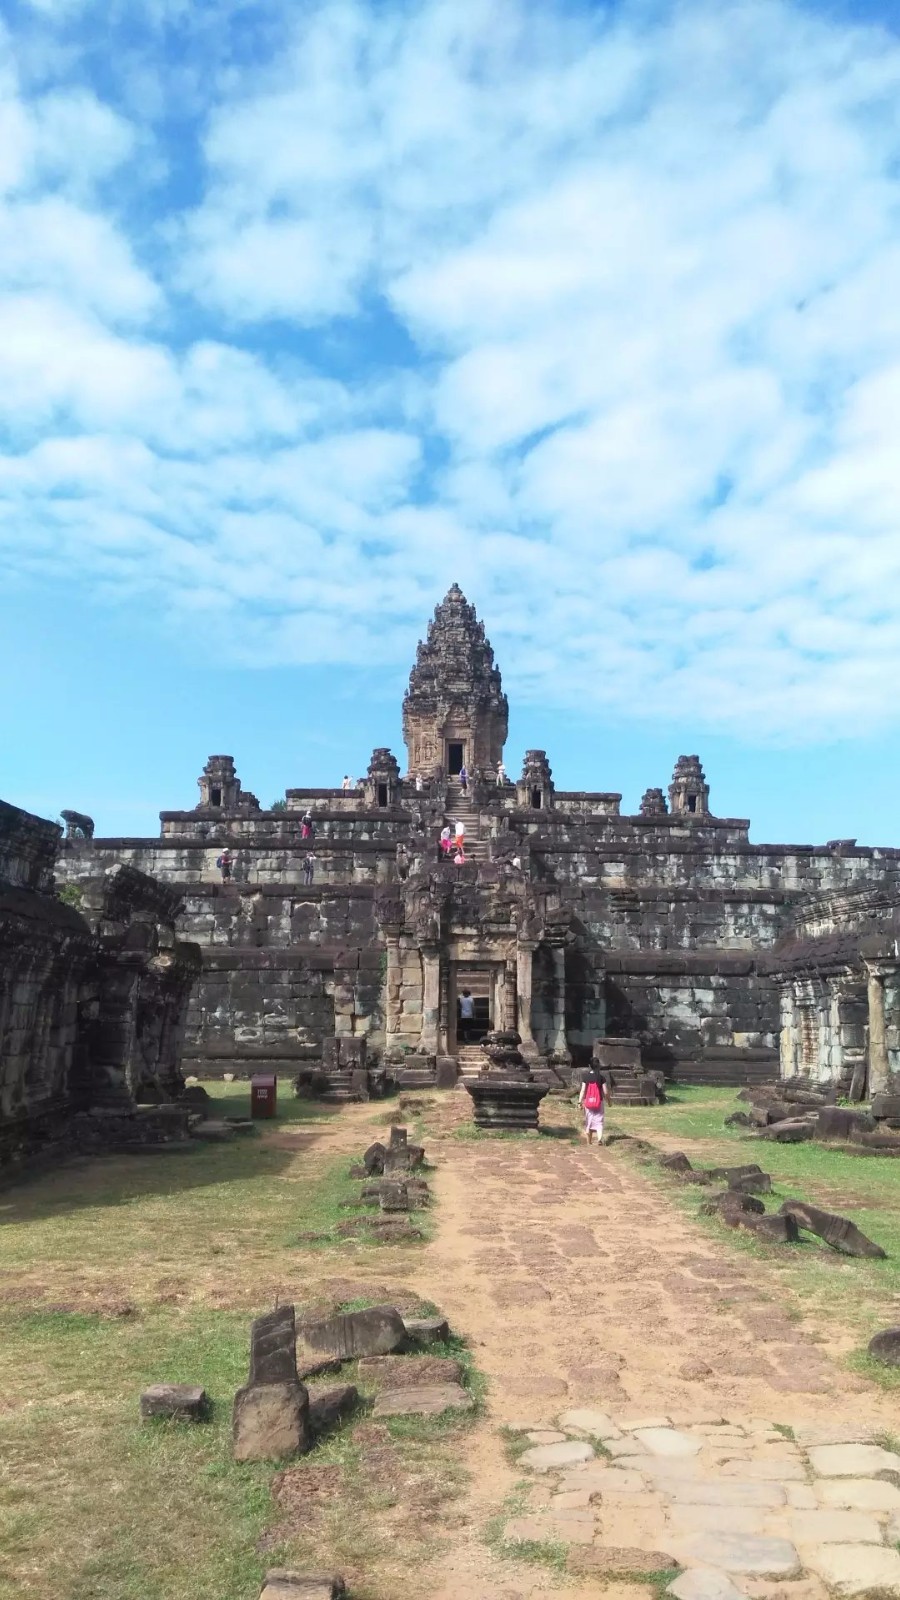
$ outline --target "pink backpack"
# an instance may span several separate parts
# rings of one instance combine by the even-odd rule
[[[593,1111],[600,1111],[603,1101],[603,1089],[601,1083],[591,1080],[587,1085],[584,1100],[584,1106],[586,1110]]]

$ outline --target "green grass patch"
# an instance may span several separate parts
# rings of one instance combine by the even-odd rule
[[[609,1119],[611,1131],[645,1138],[667,1148],[682,1148],[696,1168],[755,1161],[773,1177],[773,1192],[764,1198],[767,1211],[777,1211],[786,1198],[802,1198],[846,1216],[887,1251],[887,1260],[859,1260],[842,1255],[806,1234],[799,1245],[779,1247],[762,1244],[742,1229],[727,1229],[718,1218],[703,1217],[699,1210],[708,1193],[699,1186],[678,1185],[651,1161],[642,1168],[650,1180],[663,1186],[671,1198],[732,1249],[769,1263],[796,1298],[794,1304],[852,1328],[861,1341],[895,1318],[896,1297],[900,1296],[900,1162],[884,1156],[856,1156],[834,1146],[812,1142],[782,1145],[747,1137],[744,1129],[724,1127],[724,1118],[743,1105],[732,1090],[683,1087],[672,1090],[668,1104],[652,1108],[612,1108]],[[900,1387],[900,1375],[858,1356],[851,1357],[851,1365],[887,1388]]]
[[[505,1500],[501,1511],[486,1523],[482,1535],[484,1543],[498,1559],[540,1565],[559,1575],[565,1574],[568,1548],[563,1542],[554,1540],[527,1541],[511,1540],[506,1537],[506,1527],[511,1520],[528,1513],[527,1496],[529,1484],[520,1482]],[[509,1435],[511,1430],[506,1429],[503,1434]]]
[[[312,1300],[329,1273],[344,1278],[367,1249],[364,1238],[340,1238],[337,1225],[355,1214],[341,1203],[359,1196],[346,1156],[335,1157],[321,1139],[335,1109],[285,1097],[277,1120],[225,1144],[196,1144],[185,1151],[80,1161],[0,1194],[0,1238],[4,1270],[0,1319],[0,1600],[236,1600],[256,1600],[266,1568],[276,1565],[346,1566],[374,1574],[365,1594],[394,1593],[397,1553],[427,1551],[438,1513],[425,1508],[426,1533],[397,1537],[377,1523],[377,1500],[388,1492],[361,1439],[373,1425],[360,1413],[335,1427],[299,1465],[315,1480],[323,1468],[340,1472],[339,1490],[308,1531],[289,1529],[282,1544],[272,1534],[281,1516],[271,1497],[274,1464],[236,1464],[230,1455],[233,1394],[247,1379],[250,1320],[276,1302]],[[450,1429],[427,1438],[390,1438],[396,1499],[413,1480],[420,1494],[446,1482],[451,1499],[463,1482]],[[140,1421],[139,1393],[152,1382],[201,1383],[211,1399],[209,1419],[201,1424]],[[248,1111],[247,1084],[215,1087],[211,1116]],[[472,1393],[478,1394],[479,1375],[455,1342],[437,1350],[463,1360]],[[295,1243],[303,1231],[327,1236],[320,1250]]]

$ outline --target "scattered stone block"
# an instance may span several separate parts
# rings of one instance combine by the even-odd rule
[[[236,1394],[233,1417],[233,1454],[237,1461],[284,1460],[310,1449],[309,1403],[306,1391],[298,1381],[292,1384],[272,1384],[255,1387],[247,1386]]]
[[[376,1383],[380,1389],[393,1389],[461,1382],[463,1375],[462,1363],[455,1358],[423,1355],[419,1356],[402,1354],[362,1358],[357,1369],[361,1380]]]
[[[890,1452],[875,1444],[858,1444],[852,1443],[820,1446],[811,1448],[809,1452],[810,1463],[816,1476],[826,1478],[873,1476],[884,1471],[900,1472],[900,1455]]]
[[[311,1441],[308,1392],[299,1380],[296,1361],[294,1306],[280,1307],[252,1323],[249,1382],[235,1396],[232,1428],[234,1457],[240,1461],[287,1459],[308,1449]]]
[[[796,1219],[791,1215],[774,1214],[744,1218],[744,1225],[750,1225],[757,1236],[765,1242],[779,1244],[791,1244],[799,1241],[799,1229]]]
[[[382,1211],[391,1213],[406,1212],[410,1211],[410,1195],[406,1184],[401,1182],[385,1183],[381,1185],[379,1196],[379,1203]]]
[[[816,1127],[812,1120],[807,1118],[797,1119],[792,1118],[759,1130],[758,1137],[772,1140],[783,1143],[804,1142],[812,1139]]]
[[[673,1152],[660,1158],[659,1165],[666,1170],[677,1172],[691,1172],[693,1168],[689,1158],[682,1152]]]
[[[893,1327],[881,1331],[872,1338],[867,1346],[868,1354],[878,1361],[891,1366],[900,1366],[900,1327]]]
[[[203,1142],[226,1142],[234,1137],[234,1128],[225,1120],[205,1119],[191,1125],[190,1130],[191,1137]]]
[[[305,1574],[289,1569],[270,1569],[264,1580],[259,1600],[344,1600],[346,1589],[342,1579],[337,1576],[328,1576],[321,1574]]]
[[[679,1542],[679,1554],[689,1562],[721,1569],[728,1573],[764,1578],[791,1578],[800,1574],[801,1564],[795,1547],[786,1539],[769,1536],[722,1532],[699,1533]]]
[[[331,1388],[309,1392],[309,1422],[312,1432],[317,1435],[326,1432],[353,1412],[359,1402],[359,1394],[355,1385],[343,1384]]]
[[[538,1446],[528,1450],[520,1458],[521,1465],[537,1472],[547,1472],[575,1466],[593,1459],[595,1454],[592,1446],[584,1440],[569,1440],[564,1443],[560,1443]]]
[[[425,1416],[438,1415],[447,1410],[471,1410],[475,1404],[472,1395],[459,1384],[445,1383],[446,1384],[387,1390],[380,1394],[376,1400],[373,1411],[375,1417],[420,1415]],[[549,1446],[542,1448],[554,1449],[562,1446]]]
[[[719,1215],[728,1226],[740,1226],[748,1215],[764,1215],[764,1204],[754,1196],[732,1189],[728,1189],[702,1203],[700,1210],[705,1215]]]
[[[195,1422],[203,1419],[207,1411],[207,1397],[205,1389],[196,1385],[162,1383],[149,1386],[140,1396],[140,1413],[143,1418],[154,1418],[158,1417]]]
[[[178,1102],[181,1105],[203,1112],[212,1104],[212,1098],[206,1089],[198,1081],[186,1083]]]
[[[806,1553],[806,1565],[820,1577],[837,1596],[852,1596],[870,1591],[899,1592],[900,1588],[900,1553],[895,1549],[864,1544],[824,1543]]]
[[[743,1592],[736,1587],[725,1573],[703,1568],[693,1568],[681,1573],[667,1589],[668,1594],[675,1596],[675,1600],[746,1600]]]
[[[379,1306],[318,1321],[309,1321],[301,1324],[297,1333],[299,1358],[306,1368],[323,1359],[351,1360],[363,1356],[389,1354],[402,1348],[406,1338],[406,1327],[398,1311],[390,1306]]]
[[[826,1140],[850,1141],[855,1133],[874,1132],[876,1125],[873,1118],[863,1113],[840,1107],[823,1107],[818,1111],[815,1131],[818,1138]]]
[[[370,1176],[377,1176],[383,1174],[386,1153],[385,1146],[381,1143],[376,1141],[364,1152],[363,1163],[366,1173]]]
[[[825,1211],[807,1202],[796,1200],[787,1200],[780,1209],[781,1215],[793,1215],[799,1227],[811,1232],[822,1238],[829,1246],[845,1254],[856,1257],[878,1259],[886,1259],[886,1252],[878,1245],[869,1239],[848,1219]]]
[[[437,1316],[425,1318],[404,1318],[404,1325],[409,1343],[421,1345],[446,1341],[450,1336],[450,1328],[447,1319]]]
[[[577,1575],[617,1574],[646,1575],[667,1571],[678,1567],[679,1563],[672,1555],[665,1551],[633,1547],[599,1546],[595,1545],[589,1548],[571,1551],[567,1559],[567,1569]]]

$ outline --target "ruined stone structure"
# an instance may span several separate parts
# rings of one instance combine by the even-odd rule
[[[750,843],[748,821],[712,815],[709,786],[697,755],[679,757],[669,788],[648,787],[636,814],[623,815],[618,792],[566,792],[556,787],[546,751],[528,750],[517,781],[498,781],[509,713],[492,651],[473,609],[455,584],[439,606],[418,651],[403,709],[407,774],[386,747],[375,748],[366,778],[353,790],[288,788],[284,810],[265,811],[241,788],[231,757],[211,757],[200,780],[201,802],[195,810],[163,812],[159,840],[73,836],[64,847],[64,876],[75,884],[123,863],[174,886],[183,900],[179,930],[202,947],[203,971],[191,999],[185,1068],[208,1073],[252,1070],[259,1062],[287,1074],[325,1058],[352,1072],[363,1040],[368,1064],[411,1065],[422,1076],[466,1063],[477,1044],[458,1042],[458,997],[469,989],[482,1027],[517,1031],[528,1066],[565,1077],[605,1035],[639,1042],[643,1066],[697,1081],[729,1082],[800,1071],[826,1078],[867,1073],[877,1083],[900,1068],[900,994],[894,925],[900,898],[900,852],[837,841],[822,846]],[[436,840],[444,822],[465,824],[465,864],[441,859]],[[308,809],[314,817],[315,881],[305,884],[299,820]],[[214,864],[226,845],[234,857],[233,877],[223,884]],[[464,764],[471,780],[466,797],[454,775]]]
[[[65,1142],[74,1115],[99,1107],[130,1112],[139,1100],[163,1101],[182,1087],[179,1063],[190,988],[201,966],[198,950],[177,940],[174,927],[183,903],[180,892],[101,852],[67,903],[57,897],[53,874],[62,830],[56,825],[0,801],[0,1162],[5,1162],[43,1143]],[[92,830],[89,818],[79,817],[76,838],[89,848]]]

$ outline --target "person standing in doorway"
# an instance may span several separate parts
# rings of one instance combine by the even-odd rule
[[[471,1033],[475,1018],[475,1004],[474,999],[468,989],[464,989],[459,1000],[459,1039],[461,1043],[468,1041]]]
[[[584,1128],[587,1145],[590,1145],[594,1136],[598,1146],[603,1144],[604,1115],[608,1097],[608,1088],[605,1078],[593,1062],[581,1085],[578,1102],[584,1113]]]
[[[305,855],[303,865],[304,881],[307,886],[313,884],[315,869],[315,856],[311,850]]]
[[[226,884],[231,881],[233,868],[233,859],[230,852],[226,846],[216,861],[216,866],[220,871],[223,884]]]
[[[459,779],[461,791],[463,795],[467,794],[468,780],[468,775],[466,766],[463,764],[459,773]]]

